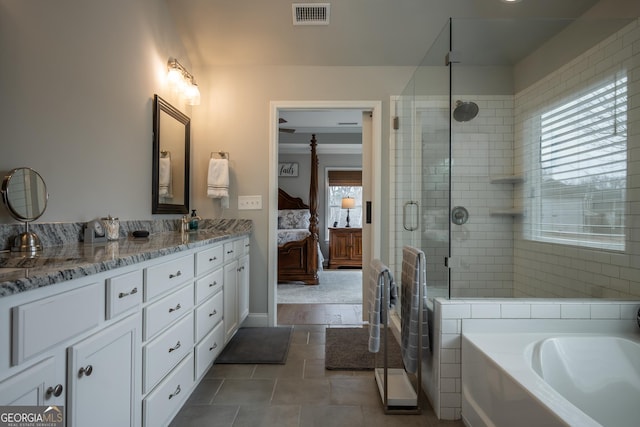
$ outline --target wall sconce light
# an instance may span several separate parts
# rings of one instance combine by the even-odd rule
[[[345,227],[350,227],[350,223],[349,225],[350,219],[349,214],[349,210],[355,208],[355,199],[350,197],[346,197],[348,198],[343,198],[342,201],[341,205],[342,209],[347,209],[347,212],[346,223]]]
[[[187,69],[174,58],[169,58],[167,65],[168,72],[167,77],[170,85],[179,93],[184,97],[189,105],[200,105],[200,93],[194,77]]]

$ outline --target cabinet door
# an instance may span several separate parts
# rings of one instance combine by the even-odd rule
[[[362,232],[363,231],[359,230],[353,233],[352,238],[352,259],[361,262],[363,254],[362,247]]]
[[[68,348],[68,375],[67,418],[68,426],[139,426],[140,415],[139,388],[140,367],[136,356],[139,352],[139,333],[140,315],[135,314]]]
[[[64,405],[64,389],[62,384],[56,384],[55,379],[55,362],[53,357],[50,357],[8,378],[0,383],[0,405],[14,406],[18,405],[23,406],[30,406],[51,405],[55,404]]]
[[[331,258],[337,260],[346,260],[350,259],[350,236],[348,233],[336,232],[331,235],[331,247],[332,251]]]
[[[225,340],[228,341],[238,328],[238,304],[237,291],[238,263],[237,260],[224,265],[224,274],[223,295],[224,301],[223,320],[225,328]]]
[[[249,300],[250,278],[250,261],[249,255],[244,255],[239,259],[238,270],[238,308],[239,326],[245,320],[249,313]]]

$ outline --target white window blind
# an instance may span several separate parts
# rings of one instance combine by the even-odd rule
[[[538,197],[537,236],[539,240],[550,240],[559,243],[618,250],[624,250],[625,237],[624,230],[627,154],[627,76],[617,77],[565,102],[540,115],[540,177]]]

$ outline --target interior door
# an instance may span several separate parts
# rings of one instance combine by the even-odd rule
[[[371,112],[364,111],[362,117],[362,145],[363,149],[362,170],[363,211],[362,232],[362,282],[363,302],[364,306],[362,311],[364,320],[368,320],[368,311],[365,307],[369,307],[369,293],[367,289],[369,266],[374,257],[379,256],[379,252],[375,255],[375,249],[373,245],[376,240],[375,237],[376,227],[372,226],[374,220],[378,221],[377,230],[381,229],[379,224],[380,218],[373,218],[374,184],[373,176],[374,160],[372,129],[372,116]],[[377,172],[379,177],[380,172],[379,169]]]

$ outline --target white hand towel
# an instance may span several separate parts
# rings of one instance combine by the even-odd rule
[[[170,157],[159,158],[159,184],[158,195],[161,197],[171,197],[170,193],[171,177],[171,161]]]
[[[210,159],[208,171],[208,182],[207,197],[221,199],[221,204],[223,208],[228,208],[229,188],[229,176],[228,159]]]

